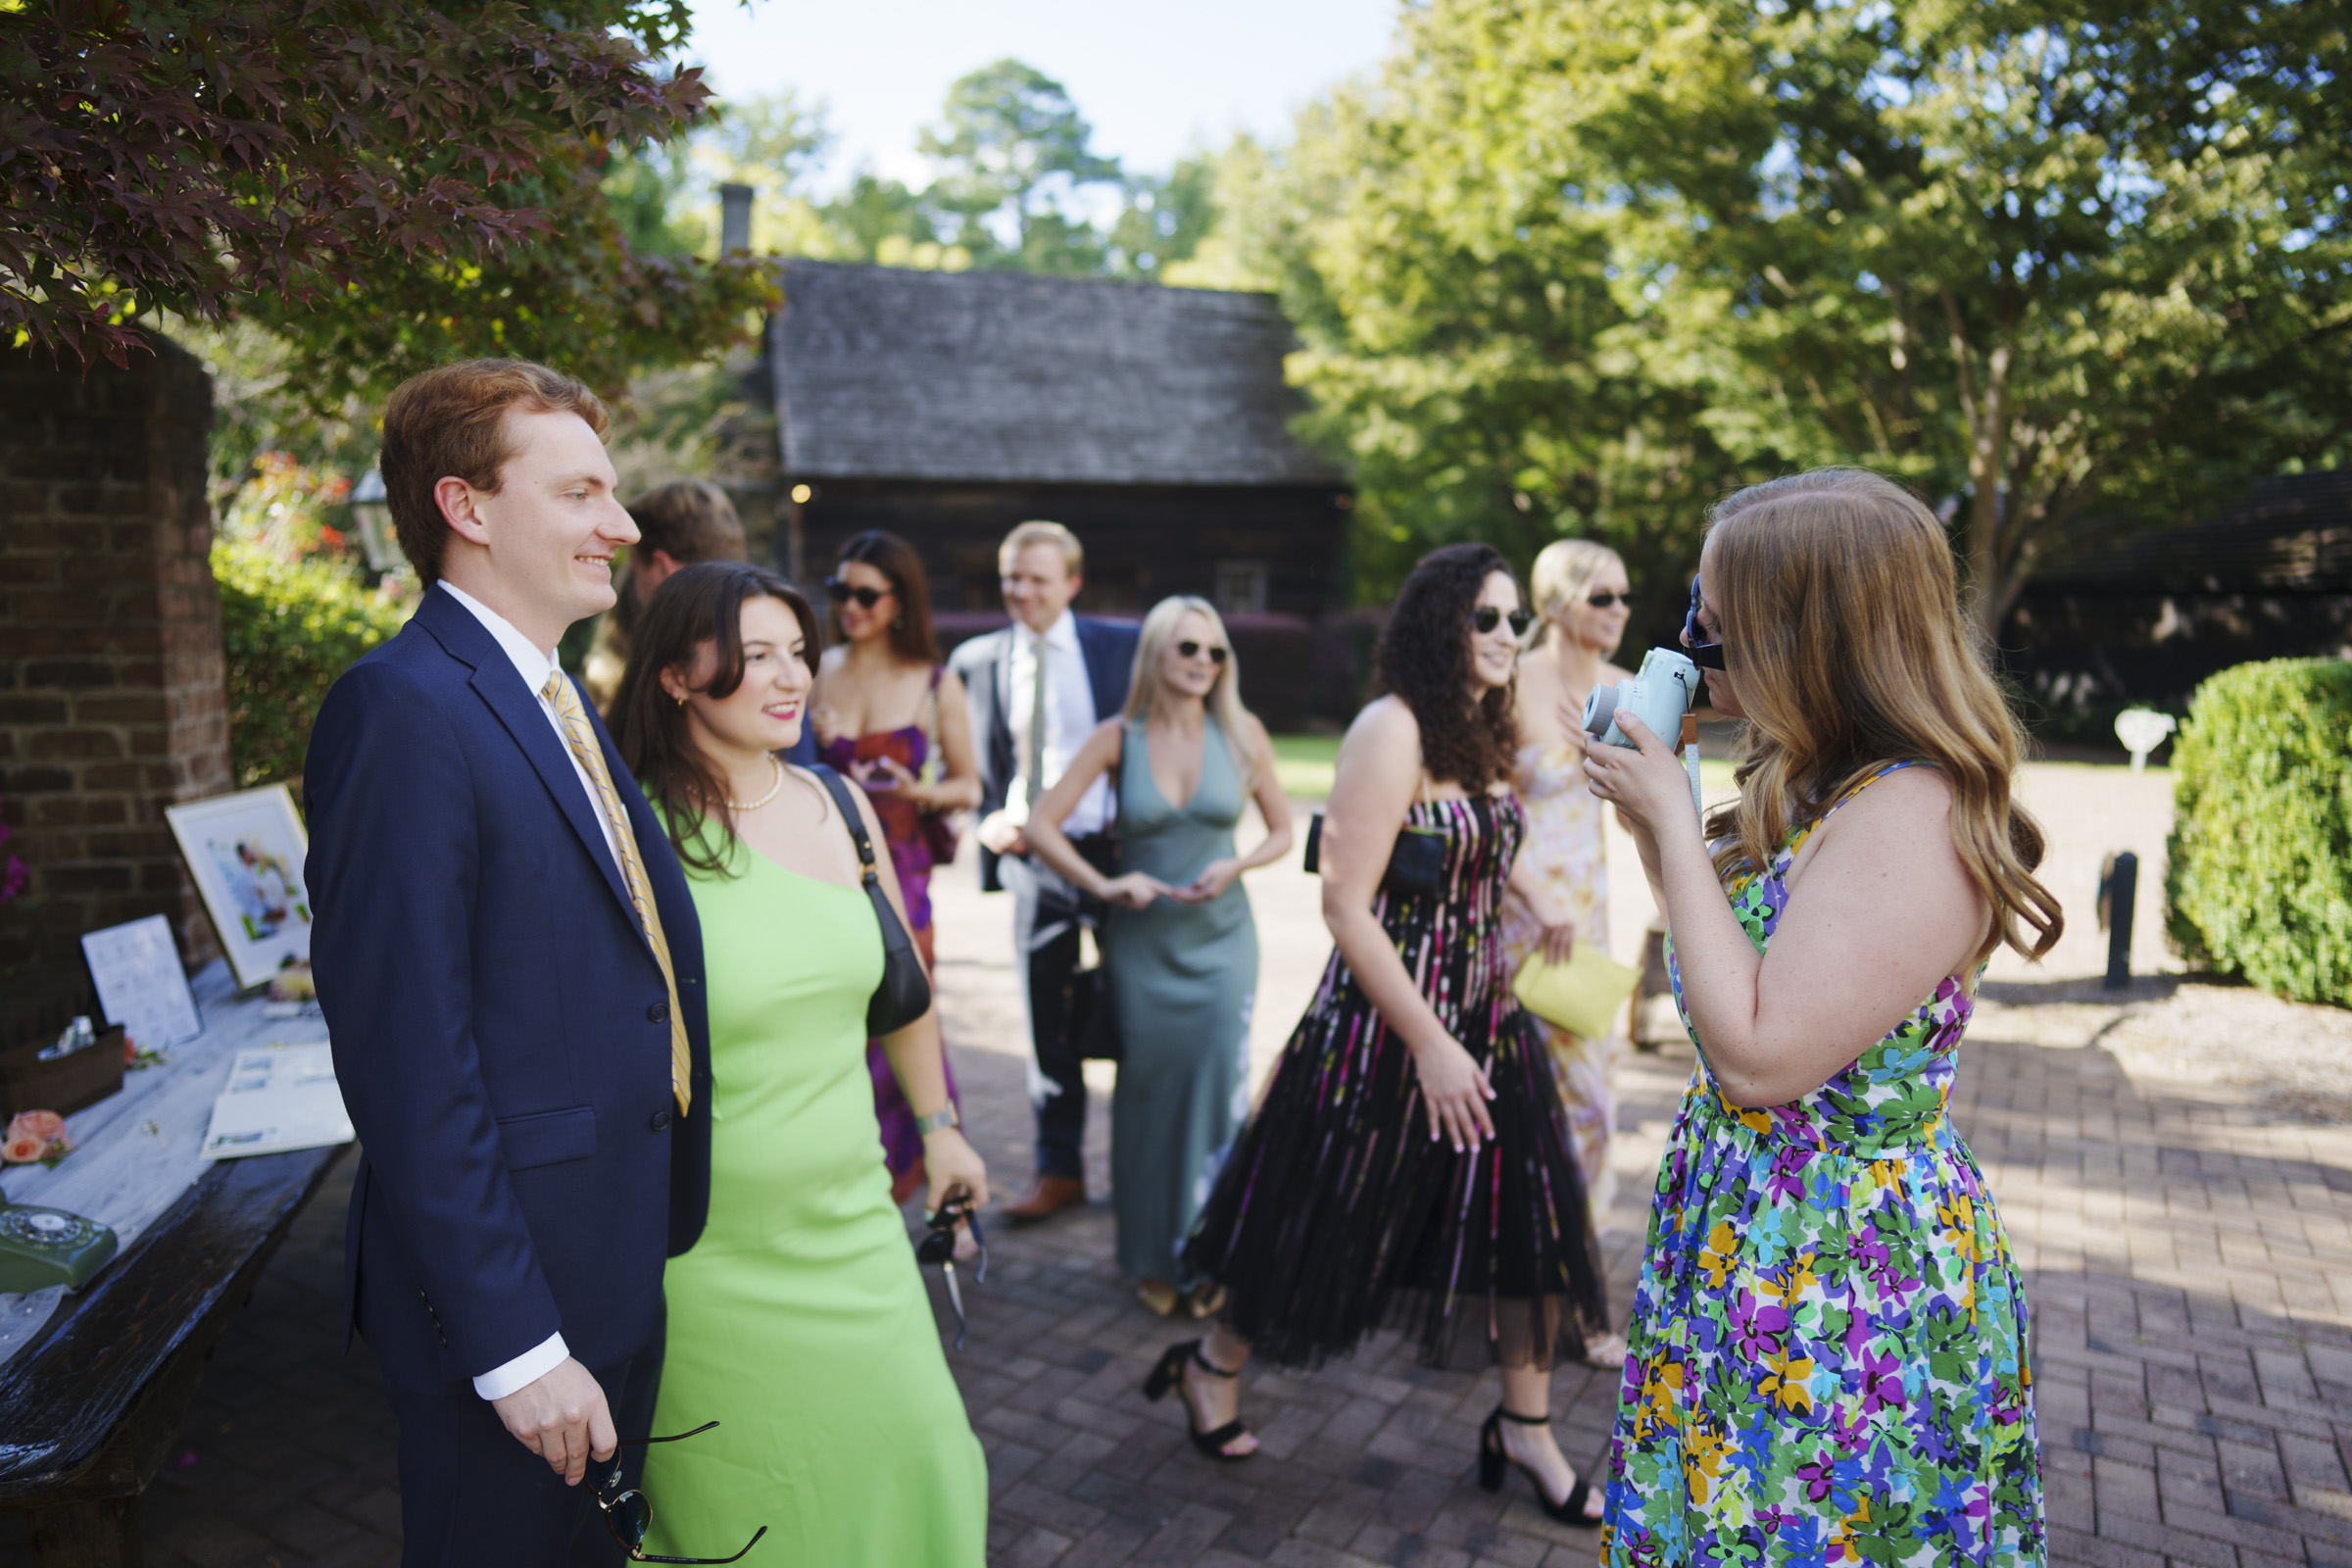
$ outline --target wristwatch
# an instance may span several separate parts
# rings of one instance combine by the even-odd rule
[[[960,1118],[955,1106],[952,1102],[940,1110],[915,1119],[914,1126],[918,1136],[926,1136],[941,1129],[960,1126]]]

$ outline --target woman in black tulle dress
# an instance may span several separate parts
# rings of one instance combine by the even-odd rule
[[[1250,1124],[1229,1156],[1184,1253],[1186,1265],[1226,1287],[1226,1304],[1209,1339],[1172,1347],[1154,1370],[1146,1395],[1183,1394],[1197,1446],[1218,1458],[1244,1458],[1256,1445],[1238,1418],[1238,1371],[1252,1353],[1295,1368],[1348,1352],[1373,1328],[1403,1329],[1429,1365],[1496,1364],[1503,1399],[1481,1433],[1481,1484],[1497,1490],[1510,1463],[1528,1470],[1548,1512],[1571,1525],[1597,1522],[1585,1486],[1560,1453],[1548,1428],[1549,1370],[1557,1356],[1575,1357],[1605,1317],[1583,1188],[1564,1134],[1544,1045],[1510,994],[1498,913],[1507,887],[1544,926],[1551,956],[1566,956],[1571,919],[1534,877],[1513,874],[1525,822],[1507,785],[1516,749],[1511,692],[1521,616],[1516,583],[1501,557],[1481,544],[1435,551],[1405,583],[1376,657],[1386,695],[1359,715],[1343,746],[1321,841],[1324,908],[1336,951]],[[1446,854],[1438,892],[1418,895],[1383,883],[1394,852],[1405,833],[1442,835]]]

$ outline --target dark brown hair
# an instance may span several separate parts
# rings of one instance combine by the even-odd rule
[[[514,455],[502,423],[510,408],[529,413],[565,412],[577,415],[602,438],[610,424],[605,407],[588,386],[542,365],[511,359],[475,359],[439,367],[404,381],[387,400],[379,465],[398,544],[424,586],[438,581],[451,530],[433,493],[442,477],[457,477],[484,493],[498,492],[504,463]]]
[[[804,662],[813,671],[822,639],[817,617],[806,599],[776,572],[742,563],[712,562],[684,566],[659,586],[647,607],[612,709],[615,744],[623,760],[664,816],[669,839],[685,866],[719,877],[730,874],[734,830],[724,780],[691,743],[685,710],[662,689],[663,670],[692,671],[704,646],[716,644],[717,664],[703,693],[721,700],[741,687],[746,665],[741,627],[742,605],[748,600],[772,597],[791,610],[806,639]]]
[[[650,556],[656,550],[666,552],[679,566],[706,561],[743,561],[748,558],[745,532],[731,501],[717,484],[697,480],[673,480],[652,488],[625,505],[642,537],[630,551]],[[621,573],[612,616],[615,644],[624,656],[645,606],[635,570]]]
[[[657,485],[628,503],[626,508],[642,536],[635,549],[649,556],[657,550],[665,552],[680,565],[709,561],[742,561],[748,558],[745,532],[734,506],[723,489],[708,480],[679,479]]]
[[[853,536],[840,549],[836,567],[855,562],[881,571],[890,581],[899,612],[889,630],[891,652],[903,661],[929,665],[939,662],[925,569],[919,554],[907,542],[886,531],[870,530]],[[832,613],[832,629],[837,638],[843,635],[837,610]]]
[[[1374,652],[1378,689],[1403,700],[1418,721],[1423,763],[1433,780],[1453,781],[1475,795],[1510,777],[1516,750],[1515,681],[1486,691],[1473,709],[1466,704],[1472,686],[1470,617],[1488,577],[1497,571],[1516,579],[1503,556],[1483,543],[1446,546],[1423,557],[1403,585]]]

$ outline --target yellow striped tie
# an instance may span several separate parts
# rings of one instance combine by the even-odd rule
[[[560,669],[552,672],[541,692],[555,710],[572,753],[594,785],[612,837],[632,906],[664,978],[670,1029],[670,1080],[681,1116],[690,1109],[690,1055],[670,954],[633,833],[571,681]]]

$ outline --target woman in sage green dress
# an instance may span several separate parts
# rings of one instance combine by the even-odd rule
[[[774,757],[799,737],[819,636],[812,612],[778,576],[758,567],[712,562],[680,569],[652,598],[614,706],[621,753],[668,823],[692,886],[705,943],[712,1055],[710,1201],[703,1237],[666,1268],[667,1348],[654,1430],[662,1437],[717,1421],[717,1430],[649,1449],[642,1488],[655,1512],[647,1549],[670,1556],[725,1556],[766,1526],[758,1560],[846,1568],[979,1568],[985,1553],[987,1468],[952,1376],[883,1160],[865,1054],[867,1003],[883,973],[883,946],[847,825],[819,780]],[[954,1123],[934,1013],[882,1042],[922,1132],[933,1205],[958,1188],[984,1203],[987,1173]],[[870,839],[882,834],[862,794],[857,796]],[[901,895],[886,858],[879,866],[894,906]]]
[[[1249,1108],[1248,1037],[1258,968],[1256,933],[1241,873],[1283,858],[1293,838],[1266,730],[1239,702],[1239,668],[1221,620],[1209,603],[1182,596],[1161,601],[1143,623],[1125,713],[1097,727],[1056,785],[1033,808],[1027,829],[1031,848],[1054,870],[1110,906],[1102,947],[1122,1046],[1112,1111],[1112,1169],[1118,1262],[1148,1306],[1164,1316],[1181,1303],[1202,1316],[1217,1303],[1183,1267],[1177,1254]],[[1079,858],[1058,827],[1097,777],[1116,768],[1121,875],[1108,878]],[[1249,856],[1237,857],[1233,830],[1250,799],[1255,800],[1268,831]]]

